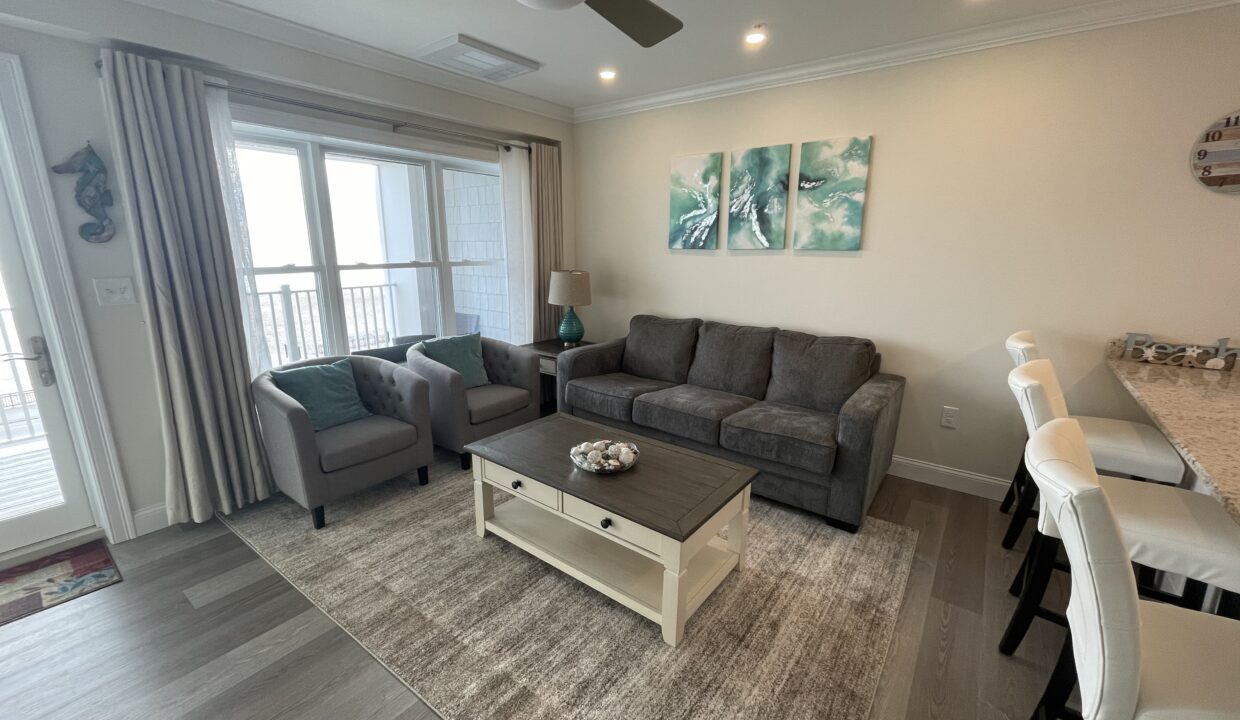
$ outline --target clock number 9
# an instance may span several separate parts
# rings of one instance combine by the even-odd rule
[[[1198,160],[1204,160],[1208,156],[1209,152],[1203,149],[1197,152],[1196,156]]]

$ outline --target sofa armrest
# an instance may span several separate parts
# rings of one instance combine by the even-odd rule
[[[525,389],[530,393],[533,402],[537,403],[540,384],[539,357],[535,352],[527,348],[488,338],[482,338],[482,353],[485,368],[489,379],[494,383]]]
[[[898,375],[878,373],[861,386],[843,405],[838,418],[836,458],[832,473],[833,479],[828,511],[829,515],[859,525],[890,467],[906,379]]]
[[[407,366],[409,370],[426,380],[428,384],[432,434],[436,444],[455,450],[463,445],[464,433],[469,423],[463,376],[458,372],[427,357],[414,346],[409,349],[407,355]]]
[[[617,372],[621,371],[626,338],[618,339],[572,349],[561,352],[557,358],[557,410],[562,413],[570,412],[565,397],[566,384],[573,379]]]
[[[278,486],[284,493],[308,508],[312,498],[317,497],[322,478],[315,432],[307,411],[301,404],[277,387],[268,373],[258,375],[251,385],[260,425],[260,431],[272,474]]]

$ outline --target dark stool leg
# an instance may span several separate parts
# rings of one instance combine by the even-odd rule
[[[1009,512],[1026,485],[1027,475],[1025,469],[1023,455],[1018,464],[1015,473],[1000,507],[1000,511],[1005,514]]]
[[[1202,581],[1193,579],[1186,579],[1184,587],[1179,604],[1186,609],[1196,610],[1200,611],[1203,607],[1208,587],[1206,583]]]
[[[1021,596],[1000,643],[1000,652],[1005,655],[1012,655],[1020,645],[1032,622],[1037,617],[1047,615],[1041,608],[1041,603],[1052,575],[1060,541],[1037,533],[1033,537],[1030,551],[1029,566]]]
[[[423,466],[418,468],[417,472],[418,476],[418,484],[424,486],[428,484],[429,480],[429,470],[428,466]]]
[[[1057,720],[1063,716],[1067,701],[1070,697],[1077,682],[1076,670],[1074,662],[1071,633],[1066,638],[1058,660],[1043,695],[1030,720]]]
[[[1021,596],[1029,567],[1032,548],[1026,553],[1017,573],[1012,582],[1009,588],[1009,594],[1016,598]]]
[[[1019,538],[1028,520],[1033,514],[1038,495],[1036,485],[1027,482],[1024,490],[1020,494],[1016,507],[1013,511],[1008,529],[1002,542],[1002,546],[1006,549],[1012,549]]]
[[[312,520],[314,529],[322,529],[325,525],[325,511],[324,506],[318,506],[312,509]]]
[[[469,453],[460,453],[460,466],[462,470],[467,470],[471,469],[472,465],[472,455]]]
[[[1235,619],[1240,619],[1240,594],[1230,591],[1223,591],[1219,603],[1217,614],[1223,617]]]

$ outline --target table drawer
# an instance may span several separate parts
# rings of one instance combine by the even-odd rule
[[[555,510],[559,510],[559,504],[560,492],[551,487],[523,476],[508,469],[488,461],[484,466],[484,479],[489,482],[510,492],[528,498]]]
[[[563,513],[584,522],[609,534],[656,554],[660,554],[662,547],[662,536],[654,531],[570,495],[563,494]]]
[[[548,375],[556,375],[557,371],[557,360],[553,358],[540,357],[539,361],[540,367],[540,373]]]

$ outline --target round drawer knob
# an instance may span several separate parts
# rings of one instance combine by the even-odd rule
[[[514,489],[518,489],[522,486],[522,482],[519,480],[516,480],[512,481],[511,486]]]
[[[601,528],[605,529],[609,528],[612,524],[611,518],[605,518],[600,522]]]

